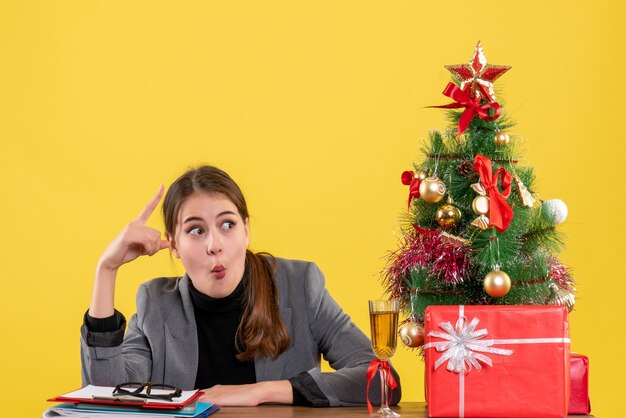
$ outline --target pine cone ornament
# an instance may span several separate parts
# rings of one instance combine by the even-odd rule
[[[457,168],[457,172],[462,176],[471,178],[477,176],[477,174],[474,167],[473,162],[469,160],[463,160],[462,162],[458,164]]]

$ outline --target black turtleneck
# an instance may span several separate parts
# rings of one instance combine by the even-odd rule
[[[233,385],[255,383],[256,379],[254,361],[239,361],[236,357],[238,351],[235,343],[237,330],[241,320],[245,276],[234,291],[230,295],[223,298],[212,298],[198,291],[191,282],[189,287],[193,305],[197,329],[199,354],[195,388],[202,389],[209,388],[217,384]]]

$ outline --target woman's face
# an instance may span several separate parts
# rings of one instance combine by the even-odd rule
[[[181,206],[178,216],[172,248],[175,255],[180,258],[195,288],[201,292],[211,297],[220,298],[230,295],[241,281],[244,272],[246,251],[249,244],[249,228],[247,220],[242,219],[235,205],[225,195],[217,194],[195,193],[188,198]]]

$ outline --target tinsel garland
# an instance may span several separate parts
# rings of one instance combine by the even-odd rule
[[[440,153],[427,153],[426,155],[429,159],[444,160],[460,160],[468,156],[464,154]],[[518,159],[502,158],[495,157],[491,159],[492,162],[503,163],[508,163],[514,165],[518,165]]]
[[[566,290],[570,292],[575,292],[575,279],[571,274],[571,270],[566,266],[560,263],[556,257],[551,257],[548,261],[548,265],[550,269],[548,273],[548,277],[561,288]]]
[[[416,227],[414,231],[408,232],[403,232],[403,239],[400,243],[400,248],[388,256],[387,266],[383,272],[383,282],[387,288],[387,293],[393,298],[399,298],[405,293],[406,281],[410,274],[410,271],[420,267],[426,269],[431,277],[435,278],[443,284],[452,285],[461,283],[466,275],[472,261],[470,256],[471,248],[451,245],[442,241],[438,231],[429,231]]]

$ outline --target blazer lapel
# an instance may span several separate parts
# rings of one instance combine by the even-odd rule
[[[165,353],[164,360],[164,383],[171,384],[186,390],[193,389],[196,377],[198,364],[198,351],[197,332],[193,307],[189,293],[188,283],[189,279],[186,274],[180,281],[179,288],[182,306],[173,306],[164,325],[164,349]]]

